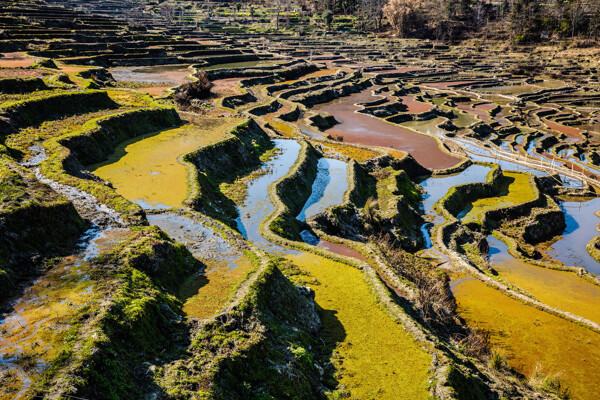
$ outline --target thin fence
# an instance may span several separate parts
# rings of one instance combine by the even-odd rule
[[[596,178],[587,175],[581,171],[577,171],[572,167],[570,168],[563,165],[560,161],[546,160],[542,158],[536,158],[523,154],[517,154],[503,150],[498,147],[496,148],[486,148],[485,150],[489,151],[490,155],[482,154],[478,154],[480,156],[508,161],[519,164],[530,168],[544,171],[551,174],[556,173],[575,179],[581,182],[585,185],[586,183],[591,185],[600,186],[600,180]],[[474,143],[470,142],[468,143],[477,147],[482,147]],[[470,152],[477,154],[473,150]],[[470,151],[465,148],[468,153]]]

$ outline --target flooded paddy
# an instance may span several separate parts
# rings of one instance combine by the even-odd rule
[[[29,56],[23,52],[12,52],[10,53],[2,53],[2,57],[0,57],[0,68],[18,68],[29,67],[39,60],[39,58]]]
[[[222,308],[230,298],[238,284],[244,279],[253,266],[249,257],[226,241],[211,228],[191,217],[169,212],[168,213],[148,214],[148,222],[159,227],[177,242],[184,244],[194,257],[205,265],[205,269],[190,277],[183,283],[177,296],[183,301],[183,310],[189,317],[202,318],[209,317]]]
[[[316,294],[315,300],[322,309],[321,314],[325,338],[335,344],[333,364],[342,372],[338,382],[350,390],[352,398],[367,399],[371,398],[384,399],[397,399],[400,393],[402,397],[413,399],[429,399],[427,388],[428,374],[431,357],[412,338],[403,328],[392,320],[378,305],[373,298],[360,270],[311,254],[287,257],[304,270],[321,284],[309,284]]]
[[[491,170],[490,166],[475,165],[470,166],[462,172],[458,174],[438,177],[435,176],[427,179],[418,184],[425,190],[425,194],[423,196],[423,208],[425,213],[429,213],[433,212],[433,205],[440,199],[454,186],[470,183],[481,182],[485,182],[487,175]]]
[[[406,95],[404,96],[399,96],[399,99],[402,100],[402,104],[407,105],[407,112],[417,114],[429,111],[435,107],[431,104],[421,102],[416,100],[414,96],[410,95]]]
[[[165,65],[138,67],[119,67],[110,69],[111,74],[118,82],[122,82],[126,85],[133,85],[136,89],[149,94],[155,97],[162,95],[166,90],[189,81],[189,77],[192,73],[187,64],[183,65]]]
[[[286,175],[300,154],[301,145],[295,140],[280,140],[274,140],[275,146],[280,151],[262,167],[267,172],[249,183],[247,190],[247,196],[244,201],[243,205],[238,206],[239,217],[237,221],[238,230],[248,239],[265,251],[274,252],[287,252],[287,250],[264,239],[260,233],[260,226],[261,222],[271,215],[275,208],[268,195],[268,189],[269,185]]]
[[[583,130],[573,127],[559,124],[546,119],[543,119],[544,124],[550,129],[563,133],[569,138],[578,141],[582,140],[583,136],[582,137]]]
[[[277,65],[288,62],[290,60],[257,60],[255,61],[248,61],[231,63],[217,64],[209,66],[204,67],[200,66],[199,69],[206,70],[206,71],[220,69],[246,68],[261,67],[269,67]]]
[[[318,111],[324,111],[333,115],[339,123],[326,132],[333,136],[341,136],[347,142],[370,146],[378,146],[391,148],[402,151],[408,152],[422,165],[427,168],[447,168],[457,164],[460,160],[442,151],[437,141],[430,137],[401,127],[364,114],[355,112],[359,107],[353,104],[366,102],[374,100],[369,89],[334,101],[323,105],[318,105],[314,109]]]
[[[482,92],[512,95],[526,94],[535,92],[541,90],[541,87],[533,85],[525,84],[519,84],[517,85],[508,85],[489,87],[487,87],[477,90]]]
[[[71,329],[79,316],[91,307],[98,307],[98,303],[105,294],[106,286],[95,278],[93,260],[99,255],[104,253],[110,244],[121,237],[121,230],[106,231],[101,233],[96,229],[91,229],[82,238],[81,251],[71,256],[63,258],[44,275],[31,283],[20,297],[5,306],[5,311],[0,317],[0,380],[12,382],[0,387],[0,399],[17,399],[28,398],[28,392],[35,387],[42,375],[65,348],[68,337],[79,334]]]
[[[347,171],[348,163],[334,159],[321,158],[318,163],[318,168],[317,175],[313,183],[311,195],[297,217],[299,221],[306,221],[306,219],[325,211],[327,208],[343,203],[344,193],[348,190]],[[351,257],[364,260],[362,254],[342,244],[329,242],[318,238],[308,231],[304,230],[299,233],[305,242],[328,250],[339,255]]]
[[[487,239],[490,248],[489,255],[490,265],[498,272],[500,277],[529,293],[542,302],[553,307],[578,315],[600,324],[600,309],[596,306],[600,300],[600,287],[588,282],[571,272],[565,272],[537,266],[515,258],[508,253],[508,247],[504,242],[490,235]]]
[[[109,70],[113,77],[118,81],[145,82],[156,84],[168,84],[174,86],[184,83],[188,80],[187,78],[192,72],[189,68],[188,64],[183,65],[167,65],[136,67],[122,67],[112,68]]]
[[[478,182],[485,182],[487,175],[492,167],[477,165],[470,166],[460,173],[446,176],[431,177],[419,183],[424,190],[422,205],[424,213],[432,217],[433,222],[427,222],[421,226],[421,230],[426,243],[424,249],[428,249],[432,247],[432,243],[430,231],[434,224],[439,224],[443,222],[441,217],[434,211],[434,206],[452,187],[463,184]]]
[[[335,159],[321,158],[318,163],[318,169],[316,178],[312,186],[312,193],[301,211],[297,217],[298,220],[303,221],[310,217],[322,212],[328,207],[342,203],[344,194],[348,188],[347,173],[347,163]]]
[[[587,252],[586,247],[587,243],[600,234],[596,228],[600,220],[595,214],[600,208],[600,198],[595,198],[587,201],[576,201],[576,199],[563,199],[559,204],[565,215],[566,228],[561,237],[552,244],[548,254],[564,264],[570,266],[582,267],[592,274],[600,275],[600,264]]]
[[[489,331],[492,347],[503,353],[508,359],[510,365],[525,376],[530,377],[539,362],[545,371],[550,374],[560,373],[561,382],[569,387],[571,398],[575,400],[593,400],[600,391],[600,381],[591,378],[600,367],[600,335],[586,328],[526,305],[475,279],[468,278],[454,281],[451,287],[456,299],[459,313],[469,325]]]
[[[529,175],[516,172],[505,172],[500,187],[500,195],[493,197],[479,199],[473,202],[457,216],[463,223],[474,222],[478,221],[485,211],[491,210],[508,206],[523,203],[534,199],[534,189],[530,183],[529,179]]]
[[[202,125],[189,124],[177,128],[146,134],[121,143],[107,160],[99,164],[89,166],[88,169],[101,178],[110,182],[119,194],[128,199],[141,205],[145,208],[163,208],[180,207],[188,194],[186,167],[178,158],[200,147],[215,143],[224,139],[228,130],[243,120],[239,118],[229,118],[205,117]]]
[[[401,125],[412,130],[429,135],[434,136],[444,136],[445,134],[444,129],[437,127],[446,120],[442,117],[438,117],[432,119],[420,121],[410,121],[402,123]]]
[[[467,103],[457,103],[456,108],[465,112],[472,115],[475,119],[479,118],[479,119],[487,124],[491,124],[494,122],[491,117],[488,111],[484,109],[480,108],[475,108],[471,107],[471,104]]]
[[[363,162],[378,157],[379,153],[374,151],[363,148],[341,144],[333,143],[323,143],[321,148],[325,154],[339,155],[353,159],[359,162]]]
[[[504,170],[509,170],[526,172],[538,176],[545,176],[549,174],[544,171],[524,166],[520,164],[502,159],[497,158],[490,148],[483,148],[475,145],[466,140],[458,140],[461,146],[469,153],[469,157],[474,161],[498,164]],[[550,166],[550,162],[548,160],[548,167]]]

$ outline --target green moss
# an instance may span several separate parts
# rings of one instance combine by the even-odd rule
[[[62,117],[109,108],[115,108],[115,104],[105,92],[101,91],[91,91],[74,92],[51,93],[30,98],[2,103],[0,106],[11,119],[15,123],[21,127],[33,126],[45,121]]]
[[[319,374],[315,366],[319,344],[314,338],[316,315],[309,303],[285,278],[277,268],[280,262],[273,259],[253,282],[239,305],[229,313],[207,323],[194,335],[187,360],[173,363],[161,369],[158,381],[172,399],[183,399],[193,395],[203,399],[231,399],[236,398],[259,399],[314,399],[323,398],[319,381]]]
[[[112,252],[101,257],[101,262],[121,265],[138,271],[142,271],[152,279],[159,286],[170,289],[175,294],[184,277],[189,275],[199,270],[201,265],[182,244],[173,242],[159,227],[151,226],[152,227],[132,228],[133,233]]]
[[[54,385],[64,387],[65,381],[80,396],[88,398],[119,399],[140,399],[152,382],[145,370],[140,373],[139,366],[145,363],[156,363],[159,358],[178,350],[173,344],[185,338],[185,326],[180,323],[182,319],[181,302],[163,288],[180,282],[188,275],[197,271],[198,264],[184,247],[175,243],[156,227],[141,227],[130,230],[124,240],[114,245],[111,251],[95,260],[94,274],[103,282],[111,282],[108,299],[102,307],[95,306],[80,313],[93,324],[83,332],[80,325],[75,323],[63,350],[46,374],[40,389],[46,390]]]

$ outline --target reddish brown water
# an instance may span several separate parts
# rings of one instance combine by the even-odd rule
[[[392,73],[399,73],[416,72],[425,71],[429,70],[427,68],[413,67],[398,67],[398,68],[391,70],[387,70],[379,72],[383,74]]]
[[[407,95],[405,96],[401,96],[398,98],[402,99],[403,104],[407,106],[407,111],[410,113],[414,113],[416,114],[426,112],[431,110],[435,107],[431,104],[425,103],[415,100],[414,96]]]
[[[550,121],[546,119],[543,119],[544,124],[550,129],[563,133],[568,137],[573,138],[580,140],[582,139],[582,130],[577,128],[563,125]]]
[[[470,104],[468,103],[457,103],[455,107],[470,114],[478,117],[484,122],[488,124],[490,124],[494,122],[490,116],[488,112],[488,111],[483,108],[472,108]]]
[[[5,68],[0,70],[0,78],[11,78],[32,77],[40,77],[44,75],[41,70],[34,69],[12,68]]]
[[[446,89],[451,88],[457,86],[462,86],[478,82],[478,80],[465,80],[463,81],[449,81],[441,82],[425,83],[424,86],[425,86],[438,89]]]
[[[357,251],[349,247],[342,244],[334,243],[322,240],[320,240],[317,246],[323,248],[332,252],[339,255],[344,256],[350,257],[358,259],[362,261],[366,261],[363,255]]]
[[[361,107],[353,105],[374,100],[370,88],[362,92],[338,99],[330,103],[316,106],[315,110],[328,112],[333,115],[339,123],[327,132],[334,136],[341,136],[347,142],[371,146],[380,146],[408,152],[423,166],[434,169],[447,168],[457,164],[460,160],[444,152],[440,149],[436,140],[429,136],[423,135],[415,132],[354,111]]]
[[[29,57],[23,52],[16,52],[12,53],[2,53],[3,57],[0,57],[0,68],[30,67],[35,61],[39,60],[37,58]]]
[[[213,88],[210,90],[219,97],[224,97],[234,95],[238,95],[242,94],[239,86],[241,78],[231,78],[218,80],[213,81]]]

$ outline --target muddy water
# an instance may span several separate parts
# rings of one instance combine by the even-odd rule
[[[590,256],[586,249],[586,244],[593,238],[599,234],[596,227],[600,220],[594,213],[600,209],[600,198],[596,198],[585,202],[571,201],[563,201],[559,204],[564,213],[567,226],[561,238],[552,244],[551,249],[548,253],[554,258],[566,265],[581,267],[585,268],[589,272],[600,276],[600,265],[594,258]]]
[[[600,335],[588,329],[523,304],[486,285],[478,280],[465,279],[453,282],[452,290],[457,302],[459,313],[469,324],[489,331],[492,346],[506,355],[512,367],[529,378],[539,361],[547,373],[561,373],[561,381],[569,386],[572,400],[595,400],[600,392],[600,380],[589,378],[595,375],[600,368]]]
[[[553,307],[570,312],[600,323],[600,308],[596,307],[600,300],[600,287],[587,282],[573,273],[542,268],[514,258],[509,254],[507,244],[490,235],[487,239],[490,248],[489,257],[490,264],[499,274],[503,278],[529,293],[542,302]]]
[[[272,60],[268,61],[262,60],[255,61],[250,61],[231,63],[220,64],[216,64],[211,66],[200,68],[204,70],[226,69],[241,68],[264,67],[268,67],[277,65],[283,63],[290,61],[288,60]]]
[[[0,380],[6,380],[12,383],[0,387],[0,398],[20,399],[26,397],[26,393],[37,383],[43,373],[62,350],[66,336],[73,323],[72,321],[84,307],[93,306],[104,293],[98,282],[92,278],[93,267],[91,260],[105,252],[110,244],[121,237],[123,230],[109,230],[101,232],[95,228],[89,230],[82,238],[80,253],[65,258],[42,277],[33,282],[20,297],[10,304],[8,310],[0,316]]]
[[[386,147],[408,152],[421,164],[427,168],[446,168],[457,164],[460,160],[447,154],[440,149],[436,140],[432,138],[364,114],[354,112],[361,107],[353,105],[374,100],[370,88],[362,92],[338,99],[330,103],[316,106],[315,110],[328,112],[335,116],[336,120],[341,122],[326,132],[334,136],[342,136],[344,141],[357,144]]]
[[[559,124],[546,119],[543,119],[544,124],[550,129],[563,133],[569,138],[578,141],[582,140],[582,136],[583,130],[573,127]]]
[[[107,161],[87,167],[95,174],[112,183],[118,193],[124,197],[147,208],[161,209],[162,208],[179,207],[186,198],[187,192],[187,175],[186,168],[177,158],[196,149],[225,139],[227,130],[243,120],[239,118],[227,118],[205,117],[202,126],[189,124],[177,128],[146,134],[121,143]]]
[[[279,150],[278,154],[266,163],[263,167],[267,172],[250,183],[247,190],[247,195],[243,205],[238,207],[240,217],[237,220],[238,230],[248,239],[265,251],[280,253],[286,253],[290,251],[269,242],[260,235],[260,226],[261,222],[271,215],[275,208],[270,199],[268,193],[268,189],[269,185],[287,174],[299,155],[301,147],[299,143],[294,140],[274,140],[275,146]]]
[[[480,108],[473,108],[470,103],[457,103],[456,108],[474,116],[478,118],[484,122],[490,124],[494,122],[491,117],[487,110]]]
[[[410,121],[400,124],[403,126],[415,131],[433,136],[444,136],[445,131],[437,126],[445,121],[445,118],[441,117],[423,121]]]
[[[416,114],[426,112],[432,110],[434,106],[428,103],[424,103],[416,100],[414,96],[407,95],[405,96],[400,96],[399,99],[401,99],[403,104],[407,106],[407,112]]]
[[[510,85],[490,87],[482,88],[477,91],[492,93],[499,93],[509,95],[516,95],[521,94],[532,93],[541,89],[539,86],[524,84],[520,85]]]
[[[229,299],[238,283],[242,281],[252,266],[250,259],[242,252],[227,242],[211,228],[192,217],[170,212],[148,215],[148,222],[159,227],[178,242],[184,244],[193,255],[207,267],[183,282],[178,295],[184,304],[183,309],[188,316],[199,318],[204,318],[212,315],[223,307]]]
[[[476,122],[477,122],[477,120],[475,116],[471,114],[465,112],[462,112],[458,113],[457,118],[452,120],[452,121],[456,126],[460,128],[469,126]]]
[[[119,67],[110,69],[112,76],[118,81],[146,82],[156,84],[168,84],[174,86],[184,83],[188,80],[187,76],[191,74],[191,70],[188,69],[188,65],[158,65],[160,66],[138,67]]]
[[[461,81],[444,81],[438,82],[424,83],[423,85],[427,87],[438,89],[449,89],[453,87],[460,86],[465,86],[465,85],[478,83],[478,80],[465,80]]]
[[[27,67],[31,66],[34,62],[38,60],[38,58],[30,57],[26,54],[22,52],[15,52],[11,53],[2,53],[2,57],[0,57],[0,68],[10,68]]]

